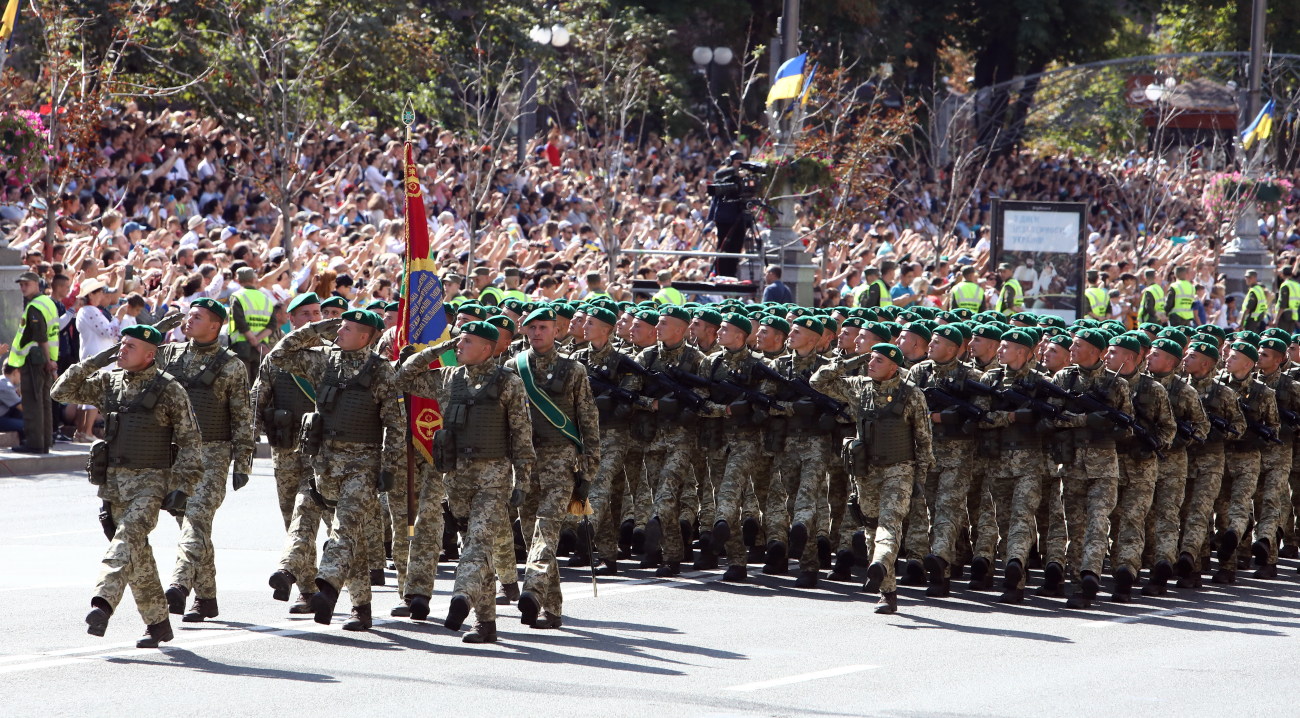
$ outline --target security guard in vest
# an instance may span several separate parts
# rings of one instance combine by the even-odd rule
[[[521,302],[527,302],[529,299],[527,295],[519,289],[522,277],[521,270],[517,267],[506,267],[503,271],[505,289],[503,292],[503,299],[515,299]]]
[[[392,364],[371,350],[384,327],[381,317],[366,310],[349,310],[341,317],[312,323],[290,332],[268,356],[267,362],[295,375],[317,378],[315,411],[303,419],[300,450],[314,458],[315,489],[324,503],[335,511],[315,582],[317,590],[309,601],[316,623],[329,624],[342,587],[347,586],[353,606],[351,619],[343,625],[344,630],[363,631],[372,627],[371,592],[365,542],[380,532],[377,493],[390,490],[399,468],[405,465],[407,447],[405,413],[401,404],[391,399],[401,393]]]
[[[1300,282],[1295,281],[1292,268],[1288,266],[1281,269],[1282,282],[1274,309],[1274,324],[1291,335],[1300,328]]]
[[[236,279],[242,288],[230,294],[230,313],[229,336],[230,348],[245,365],[249,378],[256,377],[263,355],[271,349],[271,339],[274,329],[271,325],[274,306],[272,299],[257,287],[257,275],[252,267],[241,267],[236,272]]]
[[[24,430],[24,446],[14,447],[16,453],[47,454],[53,441],[53,421],[50,397],[50,387],[58,371],[57,362],[59,358],[59,332],[58,313],[54,301],[41,291],[39,276],[33,272],[24,272],[16,279],[24,301],[24,310],[6,363],[20,369]]]
[[[1244,281],[1247,288],[1241,316],[1243,329],[1251,332],[1260,333],[1268,326],[1268,312],[1267,293],[1263,285],[1259,284],[1257,271],[1252,269],[1245,272]]]
[[[327,513],[311,492],[313,475],[311,458],[298,451],[299,431],[303,416],[314,411],[316,394],[312,379],[287,372],[264,360],[253,388],[254,415],[260,432],[265,433],[270,444],[281,513],[290,536],[281,570],[276,571],[270,581],[275,600],[287,601],[296,577],[299,590],[299,600],[289,608],[292,615],[310,613],[308,600],[315,591],[316,535],[322,520],[328,520]],[[289,321],[294,330],[321,319],[320,300],[313,291],[293,298],[289,305]]]
[[[678,305],[682,305],[686,302],[685,297],[682,292],[671,286],[672,282],[672,272],[669,270],[660,270],[657,274],[657,279],[660,289],[652,298],[657,304]]]
[[[1013,275],[1013,269],[1010,264],[1001,263],[998,268],[999,274],[1002,284],[998,294],[996,311],[1008,316],[1024,311],[1023,289],[1020,283]]]
[[[1187,279],[1189,272],[1187,268],[1183,266],[1175,267],[1175,280],[1165,297],[1164,309],[1170,326],[1190,326],[1194,324],[1194,314],[1192,309],[1196,296],[1195,286]]]
[[[977,273],[976,269],[972,266],[967,266],[961,271],[962,280],[952,288],[949,300],[949,310],[965,309],[973,313],[983,311],[985,303],[985,296],[982,288],[974,281]]]
[[[853,290],[854,303],[856,307],[867,308],[873,308],[887,306],[892,306],[891,294],[887,285],[881,278],[881,270],[874,266],[868,266],[863,271],[863,282]]]
[[[148,537],[156,524],[161,509],[180,511],[186,499],[182,488],[195,484],[201,472],[199,431],[184,389],[153,362],[164,333],[149,325],[134,325],[122,331],[123,342],[71,367],[53,386],[53,395],[59,402],[95,405],[105,414],[106,439],[93,444],[87,472],[104,504],[99,518],[111,543],[102,560],[99,578],[86,620],[90,635],[102,636],[128,585],[147,628],[137,648],[154,648],[173,637],[166,604]],[[116,360],[119,366],[111,372],[99,371]]]
[[[170,613],[181,614],[183,622],[198,622],[217,616],[214,548],[212,542],[212,525],[215,513],[225,498],[227,472],[233,461],[232,488],[237,491],[245,485],[251,472],[255,443],[255,425],[251,407],[249,381],[243,364],[233,354],[218,343],[220,329],[229,319],[226,307],[211,298],[199,298],[192,303],[181,328],[188,341],[164,345],[158,350],[157,363],[186,389],[202,435],[202,476],[196,484],[186,487],[189,498],[181,524],[177,561],[166,596]],[[184,603],[192,589],[195,593],[195,601],[189,612],[184,612]]]
[[[588,291],[583,300],[590,302],[596,299],[610,299],[611,297],[605,289],[604,275],[600,272],[594,271],[586,274],[585,279]]]
[[[1141,324],[1151,323],[1156,324],[1163,324],[1167,319],[1164,311],[1165,297],[1165,291],[1156,279],[1156,270],[1148,268],[1142,271],[1142,279],[1143,287],[1139,304],[1137,321]]]
[[[532,476],[535,459],[530,412],[522,379],[492,358],[501,337],[497,328],[487,322],[475,320],[464,324],[457,338],[423,350],[404,361],[398,375],[399,385],[410,394],[437,399],[443,409],[444,425],[434,438],[434,458],[437,469],[446,471],[448,505],[462,531],[464,541],[445,627],[457,631],[473,609],[476,618],[473,630],[461,638],[466,643],[490,643],[496,641],[495,571],[492,556],[494,542],[503,534],[511,534],[505,515],[512,470],[516,476]],[[431,576],[427,585],[408,584],[411,595],[411,617],[425,618],[433,588]],[[454,344],[457,365],[430,370],[431,361]],[[436,570],[438,558],[436,544],[429,552],[413,549],[410,561],[425,560]],[[427,514],[423,505],[442,500],[426,491],[421,497],[421,521]],[[416,534],[418,544],[424,527],[417,521]]]
[[[1109,318],[1110,310],[1110,303],[1109,294],[1105,287],[1101,285],[1101,278],[1097,270],[1087,270],[1086,279],[1088,286],[1084,291],[1085,311],[1085,317],[1098,321],[1104,321]]]

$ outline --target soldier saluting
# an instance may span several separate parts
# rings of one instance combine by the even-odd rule
[[[174,379],[157,368],[154,359],[164,333],[149,325],[135,325],[122,330],[123,342],[71,367],[52,387],[52,396],[59,402],[96,405],[105,415],[106,439],[92,446],[90,480],[104,501],[107,517],[103,519],[110,540],[86,621],[90,635],[104,636],[109,621],[128,584],[147,628],[137,647],[152,648],[173,638],[166,603],[148,537],[156,525],[160,509],[183,512],[187,491],[197,483],[202,472],[200,461],[200,434],[185,391]],[[98,371],[116,360],[119,367],[111,372]]]

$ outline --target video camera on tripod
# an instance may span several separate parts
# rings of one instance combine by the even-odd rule
[[[729,166],[715,172],[714,182],[706,187],[707,195],[719,202],[745,202],[756,198],[758,194],[760,177],[771,173],[772,168],[764,162],[742,161],[738,167]]]

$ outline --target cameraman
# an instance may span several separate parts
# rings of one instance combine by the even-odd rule
[[[744,247],[748,218],[745,208],[745,200],[737,196],[724,197],[714,193],[706,221],[712,222],[716,225],[718,240],[718,252],[727,253],[740,253]],[[745,154],[737,149],[728,155],[727,166],[721,168],[714,174],[714,184],[734,182],[740,179],[741,165],[745,158]],[[739,260],[733,257],[716,257],[714,263],[714,275],[735,277]]]

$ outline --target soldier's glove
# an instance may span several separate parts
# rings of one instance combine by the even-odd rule
[[[522,506],[525,500],[526,495],[524,490],[520,488],[514,488],[510,496],[509,503],[510,508],[518,508]]]
[[[959,412],[953,409],[946,409],[939,412],[940,423],[946,425],[960,425],[963,421]]]
[[[379,472],[376,486],[379,493],[386,493],[391,491],[395,482],[395,478],[393,473],[386,470]]]
[[[418,352],[414,344],[406,344],[399,350],[398,357],[398,363],[404,363],[412,356]]]
[[[116,524],[111,515],[111,503],[106,501],[102,504],[98,518],[107,539],[111,541],[114,537],[116,532]]]
[[[89,359],[89,363],[95,367],[101,369],[111,364],[116,360],[118,351],[120,347],[120,342],[96,354]]]
[[[1036,414],[1034,410],[1029,408],[1023,408],[1013,411],[1013,419],[1014,423],[1027,425],[1032,424],[1037,420]]]
[[[328,504],[322,494],[319,492],[314,479],[309,482],[309,493],[314,502],[321,508],[328,508]]]
[[[573,492],[573,497],[579,501],[586,501],[588,498],[591,486],[591,482],[582,477],[575,480]]]
[[[249,482],[249,475],[242,473],[232,473],[232,486],[233,490],[237,491],[244,487]]]
[[[1055,433],[1057,429],[1050,421],[1045,418],[1037,422],[1037,429],[1040,434],[1051,435]]]
[[[155,329],[159,330],[161,333],[165,334],[180,326],[183,320],[185,315],[180,312],[172,312],[164,317],[154,324]]]
[[[1099,412],[1091,412],[1086,415],[1085,424],[1088,428],[1094,431],[1103,431],[1111,428],[1115,425],[1105,415]]]
[[[332,342],[342,322],[342,318],[332,318],[330,319],[324,319],[307,325],[319,336]]]
[[[187,507],[188,495],[183,489],[176,489],[166,495],[161,505],[161,509],[165,510],[177,517],[183,516]]]

